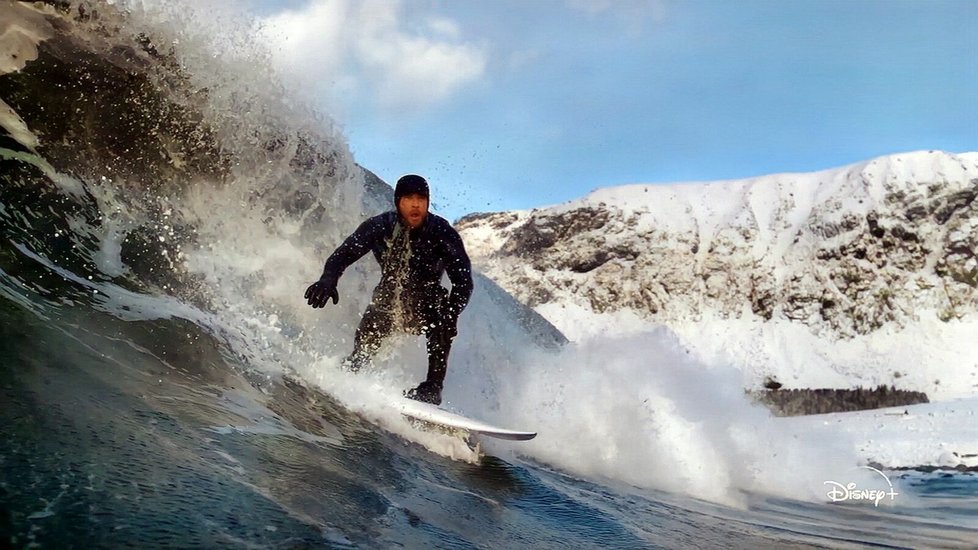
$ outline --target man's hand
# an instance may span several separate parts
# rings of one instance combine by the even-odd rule
[[[338,294],[336,286],[336,281],[326,278],[322,278],[308,287],[304,296],[308,304],[314,308],[323,308],[331,298],[334,304],[338,304]]]

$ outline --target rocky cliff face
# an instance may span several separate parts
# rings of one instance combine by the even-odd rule
[[[694,320],[707,313],[724,318],[782,319],[805,325],[815,334],[846,338],[868,334],[893,323],[897,328],[926,317],[948,322],[978,312],[978,153],[952,154],[931,151],[890,156],[839,169],[809,174],[788,174],[725,182],[669,185],[636,185],[605,189],[568,204],[526,211],[470,215],[457,224],[476,265],[519,299],[533,307],[555,303],[573,303],[598,313],[630,309],[655,322]]]

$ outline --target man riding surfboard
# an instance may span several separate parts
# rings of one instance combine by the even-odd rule
[[[343,271],[370,251],[381,266],[381,279],[356,331],[353,351],[344,361],[344,366],[355,373],[368,364],[386,338],[396,331],[425,335],[427,340],[428,364],[427,378],[416,387],[406,392],[407,397],[436,405],[440,404],[451,344],[457,333],[457,319],[468,303],[473,287],[470,262],[460,236],[447,220],[429,212],[429,183],[421,176],[410,174],[400,178],[395,186],[393,210],[368,219],[334,251],[326,261],[322,276],[305,291],[305,300],[314,308],[323,308],[329,299],[338,303],[337,283]],[[446,272],[452,285],[450,292],[441,285],[442,276]]]

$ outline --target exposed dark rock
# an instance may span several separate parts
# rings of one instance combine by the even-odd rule
[[[533,217],[514,231],[512,235],[502,248],[501,253],[525,257],[535,256],[559,242],[578,234],[599,229],[607,222],[609,214],[606,210],[594,208],[583,208],[553,215]]]
[[[869,231],[872,236],[878,239],[882,238],[885,234],[885,230],[879,225],[878,221],[878,217],[875,212],[871,212],[871,213],[867,215],[867,222],[869,227]]]
[[[898,225],[893,227],[891,232],[894,237],[903,241],[908,242],[920,242],[918,236],[914,233],[901,226]]]
[[[941,225],[946,224],[957,211],[967,208],[973,203],[978,195],[978,179],[972,179],[970,188],[959,191],[950,195],[947,199],[945,204],[935,211],[935,220]]]
[[[764,274],[756,273],[752,275],[752,283],[750,293],[751,309],[754,314],[759,316],[766,320],[770,320],[773,316],[775,304],[775,298],[770,274]]]
[[[794,416],[843,412],[913,405],[930,402],[924,392],[900,390],[892,386],[881,385],[873,389],[795,389],[787,390],[772,388],[767,391],[755,391],[750,394],[755,400],[767,406],[778,416]]]
[[[925,218],[928,214],[928,210],[926,206],[919,204],[917,204],[910,207],[905,213],[905,217],[908,222],[913,222],[920,219]]]

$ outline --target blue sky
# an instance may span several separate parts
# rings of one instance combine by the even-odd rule
[[[978,1],[972,0],[740,0],[736,1],[484,0],[318,0],[279,2],[252,0],[283,76],[338,122],[358,162],[390,182],[408,171],[424,174],[432,184],[434,209],[451,220],[470,212],[533,208],[579,198],[595,188],[639,182],[703,181],[832,168],[886,154],[924,149],[978,151]]]

